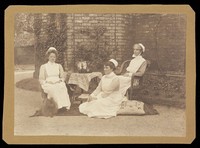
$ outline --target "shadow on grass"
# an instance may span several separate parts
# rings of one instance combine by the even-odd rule
[[[39,85],[39,80],[37,79],[31,78],[28,78],[24,79],[20,81],[19,80],[16,84],[16,87],[19,88],[31,91],[39,91],[37,92],[41,91],[40,84]]]

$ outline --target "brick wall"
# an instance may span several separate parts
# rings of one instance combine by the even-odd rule
[[[159,14],[89,14],[85,13],[83,14],[65,14],[65,21],[67,28],[66,32],[67,38],[64,46],[62,46],[63,55],[64,70],[73,70],[75,66],[75,63],[80,59],[76,59],[75,56],[78,46],[82,44],[86,44],[88,45],[92,44],[92,39],[88,35],[80,32],[87,30],[95,30],[95,27],[102,26],[106,28],[106,32],[103,34],[102,41],[106,43],[106,47],[112,52],[109,58],[113,58],[117,59],[120,65],[125,59],[131,59],[132,53],[133,53],[132,48],[133,44],[138,43],[138,42],[143,43],[146,48],[146,51],[143,56],[147,59],[151,60],[151,71],[159,70],[163,72],[184,73],[185,67],[185,53],[186,47],[185,42],[186,16],[183,14],[167,14],[163,15]],[[45,43],[48,37],[45,28],[50,22],[48,14],[42,14],[41,18],[40,33],[38,36],[38,42]],[[56,20],[59,18],[59,14],[57,14]],[[59,21],[55,20],[58,24],[59,26]],[[46,47],[44,49],[46,52]]]
[[[87,30],[95,29],[95,27],[99,26],[103,26],[107,29],[103,36],[103,41],[107,43],[107,47],[112,53],[109,58],[114,58],[118,60],[121,60],[123,54],[122,53],[127,47],[126,40],[127,42],[127,38],[125,35],[127,25],[130,21],[129,20],[129,15],[115,14],[67,14],[67,16],[66,20],[68,29],[67,34],[67,46],[65,58],[65,69],[73,69],[75,63],[78,59],[74,59],[74,53],[76,53],[77,48],[80,44],[84,44],[85,43],[90,44],[91,40],[87,35],[83,34],[81,34],[81,30]]]
[[[139,42],[143,43],[146,48],[146,52],[143,56],[148,59],[152,61],[152,70],[172,71],[179,73],[184,72],[185,64],[185,31],[186,19],[185,15],[177,14],[168,14],[164,15],[156,14],[67,14],[66,20],[68,29],[67,34],[67,48],[65,54],[65,69],[72,69],[77,59],[74,58],[74,52],[79,44],[88,42],[89,44],[90,40],[86,35],[80,33],[80,30],[89,29],[93,28],[96,26],[102,26],[106,27],[107,31],[104,35],[104,40],[108,41],[108,47],[112,52],[109,58],[114,58],[118,60],[120,64],[124,60],[131,58],[132,52],[132,45]]]

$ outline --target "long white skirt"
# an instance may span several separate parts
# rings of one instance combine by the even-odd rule
[[[122,95],[118,92],[116,92],[107,97],[103,98],[101,96],[101,92],[98,96],[97,94],[97,100],[92,100],[94,101],[82,103],[79,107],[79,111],[84,114],[88,115],[88,117],[103,118],[108,118],[113,117],[117,115],[117,112],[120,108],[121,103],[123,100],[123,99]]]
[[[47,93],[47,97],[50,99],[51,98],[53,98],[56,103],[57,103],[58,107],[58,109],[63,107],[67,107],[65,108],[70,109],[71,103],[69,98],[68,91],[64,82],[59,82],[61,83],[51,84],[46,83],[42,85],[42,87],[45,93]]]
[[[131,85],[131,77],[119,76],[118,75],[120,82],[120,89],[119,90],[123,96],[125,95],[127,90]]]

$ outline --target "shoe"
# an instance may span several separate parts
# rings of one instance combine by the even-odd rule
[[[63,108],[58,109],[58,113],[61,113],[67,111],[66,107],[61,107]]]

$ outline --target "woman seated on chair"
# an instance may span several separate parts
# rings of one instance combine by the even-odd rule
[[[45,64],[41,65],[40,69],[39,78],[40,83],[42,88],[47,95],[48,100],[49,99],[53,99],[56,102],[58,109],[65,109],[69,110],[71,105],[70,99],[69,98],[68,91],[65,84],[64,79],[64,74],[63,67],[59,64],[55,62],[58,54],[58,53],[56,49],[57,48],[51,47],[47,50],[46,55],[49,61]]]
[[[124,97],[124,94],[125,96],[127,90],[131,85],[131,79],[132,75],[137,76],[142,76],[144,73],[146,69],[147,64],[146,60],[142,57],[142,55],[145,51],[145,47],[140,43],[133,45],[133,50],[134,54],[132,55],[133,59],[131,61],[129,65],[126,69],[126,73],[123,75],[119,76],[120,82],[120,91]],[[135,78],[133,82],[133,86],[135,86],[139,85],[139,79]]]
[[[120,85],[118,77],[113,71],[117,66],[118,64],[117,60],[111,59],[104,65],[104,71],[105,75],[102,78],[99,84],[92,94],[89,96],[89,100],[87,102],[83,103],[79,106],[79,111],[84,114],[88,115],[88,117],[105,118],[109,118],[117,115],[117,112],[120,108],[121,104],[123,100],[123,97],[119,91],[119,85]]]

